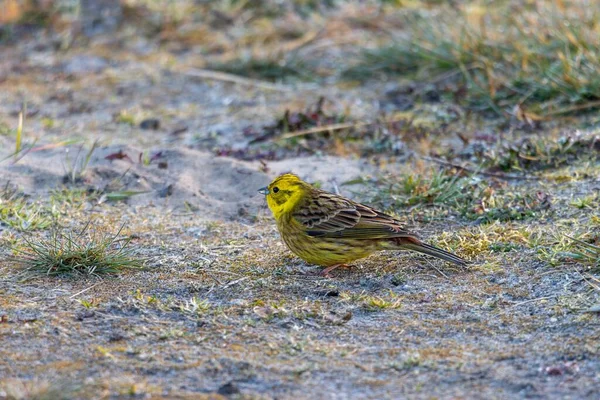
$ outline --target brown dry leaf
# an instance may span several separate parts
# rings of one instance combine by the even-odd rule
[[[121,150],[117,151],[119,152],[113,153],[105,157],[105,159],[112,161],[115,160],[127,160],[133,163],[133,160],[125,153]]]

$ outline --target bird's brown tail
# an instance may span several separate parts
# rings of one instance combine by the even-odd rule
[[[417,239],[411,238],[403,238],[403,240],[398,242],[401,248],[415,251],[426,254],[463,266],[467,265],[468,263],[466,260],[454,254],[444,250],[428,244],[422,242]]]

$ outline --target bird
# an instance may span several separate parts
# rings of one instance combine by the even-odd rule
[[[418,235],[406,229],[399,220],[376,209],[336,194],[319,189],[301,179],[296,174],[286,173],[274,179],[269,185],[258,190],[261,194],[265,195],[268,207],[274,216],[280,236],[291,251],[308,263],[326,267],[321,271],[321,275],[328,277],[330,272],[339,267],[347,267],[349,263],[361,259],[381,250],[411,250],[426,254],[462,266],[468,265],[466,260],[454,254],[421,241]]]

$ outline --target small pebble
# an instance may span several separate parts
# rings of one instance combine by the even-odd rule
[[[146,130],[158,130],[160,127],[160,121],[157,119],[153,118],[149,118],[142,121],[141,121],[140,125],[139,125],[141,129]]]
[[[220,387],[217,391],[218,394],[226,396],[229,395],[239,394],[240,393],[240,389],[239,388],[236,384],[232,382],[228,382]]]

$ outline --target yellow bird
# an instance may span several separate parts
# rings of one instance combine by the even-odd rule
[[[325,276],[336,268],[381,250],[412,250],[427,254],[460,265],[466,265],[467,261],[454,254],[422,242],[416,234],[406,230],[398,220],[372,208],[335,194],[318,189],[293,174],[283,174],[258,191],[266,196],[267,203],[276,220],[278,229],[282,238],[290,250],[308,263],[328,267],[321,272]]]

